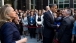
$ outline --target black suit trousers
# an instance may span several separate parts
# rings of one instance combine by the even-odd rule
[[[53,42],[53,38],[49,38],[43,37],[43,43],[52,43]]]

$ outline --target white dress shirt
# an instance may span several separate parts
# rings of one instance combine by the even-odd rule
[[[51,15],[52,15],[54,21],[54,15],[52,11],[50,10]]]

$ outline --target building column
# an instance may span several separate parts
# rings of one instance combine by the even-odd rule
[[[26,7],[25,5],[26,9],[27,10],[31,9],[31,7],[30,3],[31,5],[30,0],[26,0]]]
[[[14,0],[14,9],[17,9],[17,0]]]
[[[34,4],[33,9],[35,9],[35,0],[33,0]]]
[[[4,5],[4,0],[0,0],[2,1],[2,5]]]
[[[4,5],[4,0],[0,0],[0,7]]]
[[[31,0],[29,0],[29,9],[31,9]]]
[[[70,6],[68,7],[73,8],[74,4],[73,6],[73,0],[70,0]]]

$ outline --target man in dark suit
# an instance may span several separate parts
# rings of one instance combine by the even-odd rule
[[[54,35],[54,28],[55,28],[59,25],[54,25],[54,17],[53,12],[54,14],[57,10],[57,6],[58,5],[54,4],[50,6],[50,10],[48,10],[48,11],[44,13],[44,24],[43,37],[43,43],[52,43],[52,42]]]
[[[71,37],[73,25],[74,19],[71,15],[70,17],[71,13],[71,10],[67,9],[65,9],[65,11],[64,9],[62,13],[64,18],[63,19],[59,28],[58,38],[59,42],[60,43],[71,43]]]

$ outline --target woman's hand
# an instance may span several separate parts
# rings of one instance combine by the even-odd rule
[[[27,38],[22,38],[24,39],[21,39],[23,43],[27,42]]]
[[[23,39],[16,41],[16,43],[26,43],[27,42],[27,38],[23,38]]]

